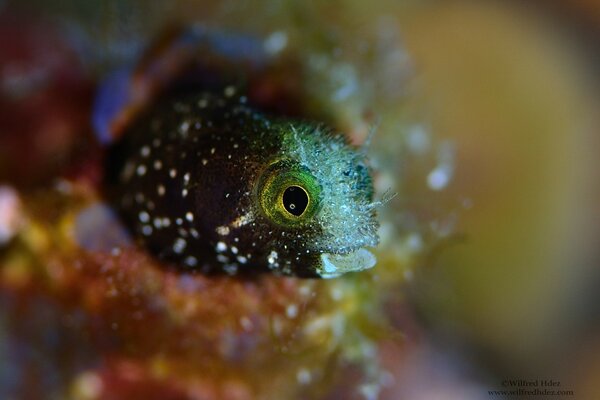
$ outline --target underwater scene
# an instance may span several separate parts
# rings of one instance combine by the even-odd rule
[[[600,168],[596,166],[600,144],[600,4],[596,1],[433,0],[317,1],[271,0],[61,0],[0,0],[0,400],[59,399],[90,400],[159,399],[163,400],[331,399],[367,400],[600,399]]]

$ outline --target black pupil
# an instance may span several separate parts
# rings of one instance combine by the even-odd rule
[[[302,188],[298,186],[289,186],[285,191],[283,195],[283,204],[286,210],[291,214],[295,216],[301,216],[307,208],[309,202],[309,198],[307,192]]]

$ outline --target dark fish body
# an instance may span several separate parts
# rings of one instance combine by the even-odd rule
[[[126,224],[138,240],[158,257],[201,272],[251,273],[262,271],[306,277],[334,277],[348,271],[365,269],[374,266],[375,259],[364,247],[377,245],[377,224],[372,199],[372,182],[361,154],[347,143],[345,137],[313,124],[268,116],[253,110],[231,85],[221,93],[205,92],[165,96],[138,116],[126,129],[119,141],[112,146],[107,164],[109,191]]]

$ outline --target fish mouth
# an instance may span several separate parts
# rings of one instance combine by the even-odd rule
[[[328,279],[338,277],[348,272],[354,272],[366,270],[372,268],[376,263],[376,257],[368,250],[364,248],[359,248],[356,250],[345,254],[323,253],[320,256],[321,264],[316,271],[321,278]]]

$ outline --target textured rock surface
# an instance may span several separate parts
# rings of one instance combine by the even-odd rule
[[[2,42],[4,47],[26,49],[25,57],[6,51],[5,66],[17,65],[21,79],[31,80],[34,66],[40,69],[45,81],[33,85],[17,102],[9,91],[0,94],[2,130],[1,176],[14,200],[4,214],[20,224],[13,226],[0,251],[0,397],[29,399],[50,398],[99,399],[155,398],[160,399],[216,399],[347,397],[374,396],[382,389],[388,376],[379,360],[377,343],[384,338],[398,343],[399,337],[382,307],[402,277],[397,257],[383,257],[377,273],[363,273],[332,281],[294,279],[263,275],[241,278],[183,273],[170,265],[161,264],[132,243],[124,229],[101,198],[102,150],[89,136],[89,107],[95,78],[68,49],[71,43],[50,35],[44,39],[39,23],[8,13],[2,17],[15,23],[0,27],[8,35],[25,20],[23,38]],[[268,103],[275,104],[283,82],[278,69],[253,90]],[[47,66],[46,51],[52,52],[55,62]],[[17,78],[3,76],[5,84]],[[36,118],[24,123],[32,113]]]

